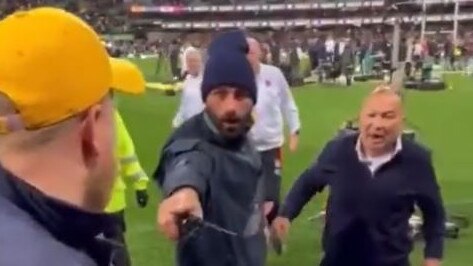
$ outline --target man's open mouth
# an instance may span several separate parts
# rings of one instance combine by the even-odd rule
[[[384,139],[384,135],[382,134],[378,134],[374,133],[376,134],[370,134],[370,138],[375,141],[377,142],[379,141],[383,141]]]
[[[232,126],[236,125],[240,123],[240,119],[226,119],[228,120],[224,120],[223,123],[227,125],[232,125]]]

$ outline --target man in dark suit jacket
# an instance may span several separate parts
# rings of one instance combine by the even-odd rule
[[[404,116],[400,97],[389,87],[381,86],[368,96],[363,105],[359,118],[360,129],[359,133],[341,137],[329,142],[319,156],[317,162],[312,165],[298,178],[286,198],[279,217],[273,222],[273,228],[281,238],[286,238],[290,225],[290,221],[294,220],[313,195],[329,186],[330,192],[327,207],[326,225],[323,237],[324,257],[320,265],[329,266],[349,265],[370,266],[409,266],[409,254],[414,246],[409,235],[409,218],[413,213],[415,204],[421,210],[425,221],[423,231],[426,243],[424,252],[425,256],[424,266],[439,266],[442,258],[445,213],[430,154],[427,150],[412,140],[401,137],[402,123]]]

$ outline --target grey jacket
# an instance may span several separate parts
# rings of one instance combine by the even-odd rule
[[[114,245],[109,241],[96,237],[108,223],[108,216],[104,215],[87,213],[66,204],[50,198],[10,174],[0,167],[0,266],[111,266]]]

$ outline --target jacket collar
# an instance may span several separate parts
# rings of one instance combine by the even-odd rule
[[[111,257],[113,247],[116,243],[103,239],[103,235],[104,229],[108,227],[112,221],[112,216],[105,214],[100,214],[90,213],[79,209],[66,203],[49,197],[37,189],[21,180],[0,166],[0,197],[4,197],[9,201],[28,214],[46,230],[59,241],[78,250],[84,251],[100,265],[108,265]]]

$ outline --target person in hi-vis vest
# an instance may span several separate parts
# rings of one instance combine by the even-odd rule
[[[116,143],[115,152],[117,168],[115,184],[112,193],[111,199],[105,210],[108,213],[112,214],[114,221],[114,225],[105,232],[105,236],[120,242],[123,246],[115,260],[113,265],[120,266],[126,266],[131,265],[130,257],[128,252],[124,234],[126,231],[125,214],[126,202],[126,182],[132,180],[138,206],[144,208],[148,202],[148,196],[147,189],[149,178],[141,166],[135,151],[134,144],[123,120],[117,108],[114,113],[116,132]],[[145,81],[142,74],[135,64],[123,59],[111,59],[113,68],[122,75],[117,76],[117,79],[121,79],[119,83],[123,85],[113,87],[114,91],[122,92],[128,94],[142,94],[145,90]]]

